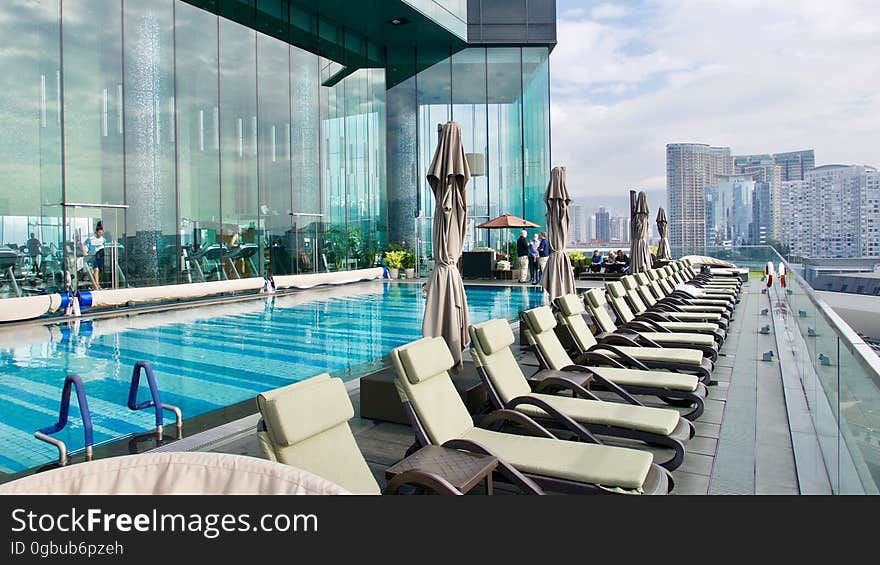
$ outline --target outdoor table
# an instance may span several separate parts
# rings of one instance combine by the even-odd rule
[[[427,445],[387,469],[385,473],[386,479],[390,481],[398,474],[415,469],[438,475],[449,482],[462,493],[467,493],[484,479],[486,480],[486,488],[487,494],[492,495],[492,474],[498,465],[498,459],[493,456],[479,454],[433,445]]]

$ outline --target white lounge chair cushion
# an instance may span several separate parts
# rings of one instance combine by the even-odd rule
[[[641,332],[638,334],[660,344],[669,343],[687,343],[695,345],[713,346],[715,342],[712,336],[704,334],[673,333],[653,332]]]
[[[699,380],[697,376],[666,371],[649,371],[608,367],[590,367],[590,370],[614,383],[624,387],[629,386],[645,386],[679,391],[694,392],[698,389]]]
[[[486,355],[490,355],[507,348],[515,342],[515,338],[508,322],[502,319],[494,319],[480,324],[474,325],[474,331],[480,350]]]
[[[606,425],[664,435],[669,435],[674,431],[680,420],[680,415],[675,410],[640,406],[570,397],[533,393],[528,396],[542,400],[555,409],[580,423]],[[517,405],[516,410],[532,417],[547,417],[547,413],[535,405]]]
[[[357,494],[380,494],[380,489],[362,454],[346,421],[317,435],[310,437],[290,446],[275,450],[276,461],[298,468],[304,469],[343,487],[350,492]]]
[[[696,320],[694,321],[703,320],[717,321],[721,319],[721,314],[710,312],[674,312],[669,314],[683,321]]]
[[[694,349],[676,348],[663,348],[641,347],[619,346],[615,345],[614,347],[626,354],[631,356],[640,361],[677,363],[684,365],[700,365],[703,359],[702,352]],[[601,348],[597,348],[592,351],[605,354],[613,358],[618,357],[615,353]]]
[[[431,338],[424,338],[410,344],[405,348],[400,349],[399,355],[406,377],[411,384],[417,384],[447,371],[454,365],[454,361],[444,340],[438,336]]]
[[[315,382],[306,387],[286,388],[279,391],[270,399],[266,399],[262,412],[268,429],[277,445],[282,446],[294,445],[320,433],[347,422],[354,416],[354,411],[343,382],[339,379],[329,379]]]
[[[545,306],[546,307],[538,307],[524,312],[524,314],[530,327],[537,332],[543,332],[553,330],[556,325],[556,320],[550,308]]]
[[[718,330],[718,325],[711,323],[687,322],[657,322],[660,326],[674,331],[693,332],[713,332]]]
[[[720,313],[726,312],[726,308],[722,307],[724,306],[711,305],[689,304],[691,305],[678,305],[677,307],[687,312],[697,312]]]
[[[496,432],[479,428],[474,428],[465,434],[463,438],[479,443],[508,463],[523,472],[580,482],[630,489],[639,489],[643,486],[654,457],[646,452],[623,448]]]
[[[557,298],[555,302],[556,305],[562,313],[566,316],[581,315],[585,310],[584,304],[582,298],[576,294],[569,294]]]

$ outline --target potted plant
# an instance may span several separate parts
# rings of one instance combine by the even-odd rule
[[[384,259],[385,265],[388,269],[390,279],[397,279],[399,275],[399,269],[402,268],[403,263],[403,259],[407,252],[402,250],[389,250],[384,253]]]
[[[406,279],[411,279],[415,278],[416,255],[412,252],[406,251],[402,261],[402,267],[404,270]]]

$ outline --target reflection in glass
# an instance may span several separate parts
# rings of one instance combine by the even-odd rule
[[[226,247],[226,251],[219,261],[218,277],[223,279],[259,276],[262,265],[259,252],[263,247],[263,231],[258,221],[257,212],[258,181],[257,162],[258,148],[256,84],[256,31],[220,18],[220,90],[221,194],[221,217],[220,242]],[[254,257],[254,245],[258,253]]]
[[[220,167],[219,155],[220,143],[218,87],[218,20],[216,16],[178,0],[175,6],[175,67],[177,102],[178,199],[179,212],[178,226],[181,242],[181,282],[200,282],[219,275],[215,262],[206,257],[206,251],[218,243],[220,226]]]

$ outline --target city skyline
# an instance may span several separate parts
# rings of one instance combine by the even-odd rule
[[[865,1],[780,3],[762,6],[757,18],[754,2],[707,3],[690,0],[663,0],[620,2],[559,0],[558,5],[559,44],[551,56],[551,126],[554,164],[567,166],[570,193],[575,200],[624,196],[631,187],[657,192],[665,189],[665,144],[676,142],[723,142],[742,154],[760,154],[769,148],[782,153],[812,146],[825,163],[855,163],[880,167],[880,157],[873,142],[880,124],[880,94],[866,78],[880,70],[880,46],[875,39],[880,30],[871,3]],[[718,41],[733,29],[749,29],[749,41]],[[840,60],[849,62],[842,70]]]

